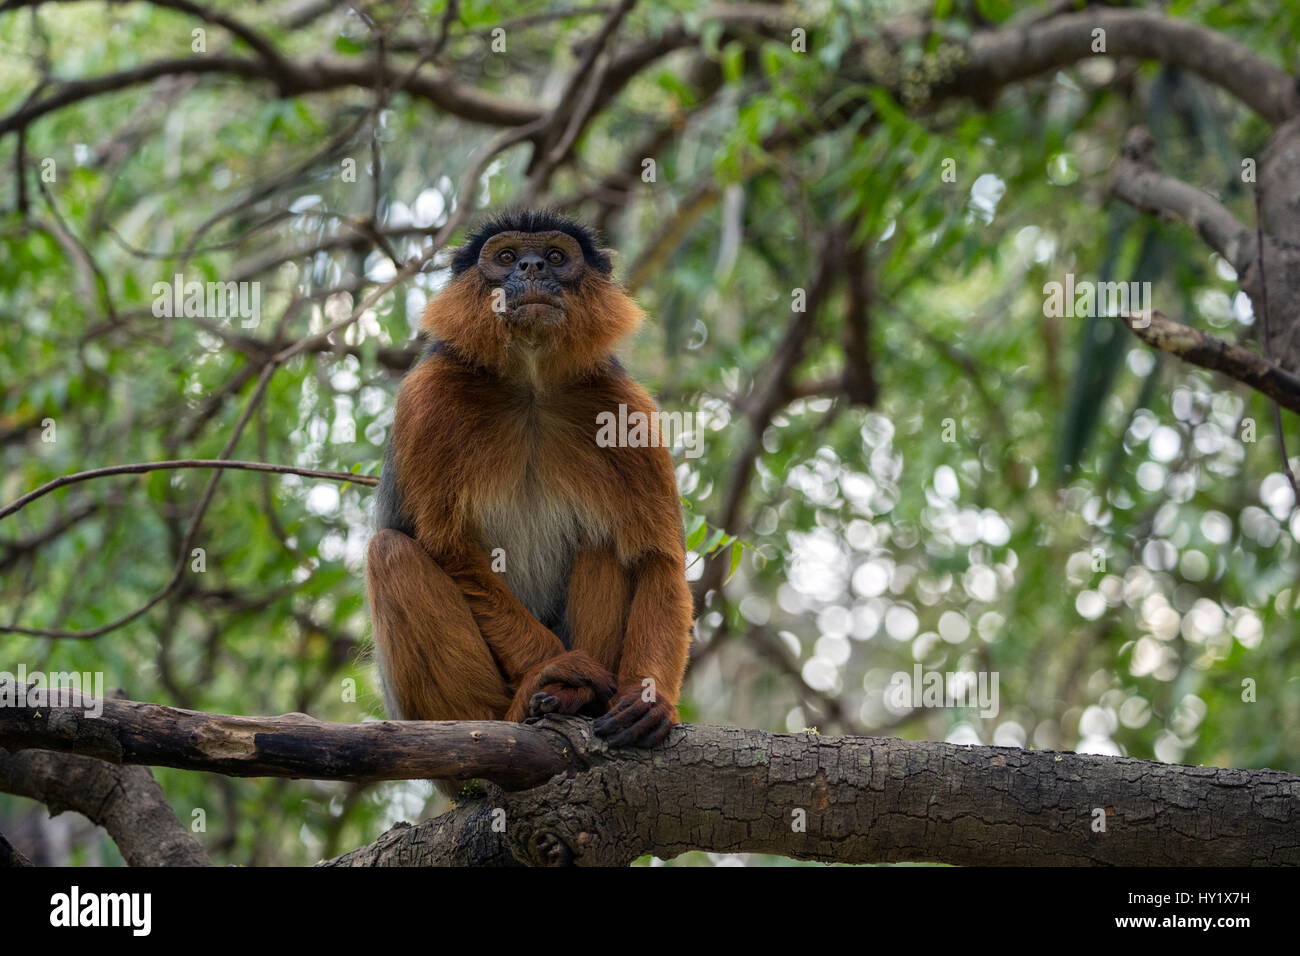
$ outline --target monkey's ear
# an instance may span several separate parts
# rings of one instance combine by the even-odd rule
[[[597,253],[609,258],[611,262],[616,261],[620,254],[618,250],[611,248],[599,248]]]

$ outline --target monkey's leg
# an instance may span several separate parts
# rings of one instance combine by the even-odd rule
[[[467,604],[483,638],[514,694],[504,719],[517,722],[547,713],[599,715],[614,689],[611,668],[603,666],[581,649],[566,650],[559,637],[537,620],[510,591],[499,574],[490,571],[482,555],[471,550],[438,559],[438,564],[447,571]]]
[[[561,639],[534,617],[508,588],[500,574],[492,571],[481,553],[468,551],[439,557],[436,562],[449,575],[468,606],[481,635],[510,686],[519,687],[544,664],[566,654]]]
[[[627,571],[620,566],[611,546],[580,549],[575,556],[568,589],[567,610],[573,649],[586,651],[592,658],[612,673],[618,672],[631,599],[631,582]]]
[[[630,603],[631,587],[629,578],[609,546],[583,548],[576,554],[570,578],[567,600],[567,612],[572,638],[572,651],[551,661],[535,675],[532,683],[522,682],[514,703],[534,716],[546,713],[583,714],[596,717],[604,714],[617,685],[612,675],[617,671]]]
[[[683,559],[675,553],[661,552],[645,556],[632,575],[631,599],[622,654],[617,671],[618,690],[606,714],[593,723],[596,736],[606,737],[611,746],[635,745],[649,747],[663,740],[679,719],[676,705],[689,652],[692,610],[691,597],[685,582]]]
[[[390,528],[376,533],[368,546],[367,585],[378,662],[388,715],[396,719],[461,720],[502,720],[513,698],[462,594],[453,581],[413,538]]]

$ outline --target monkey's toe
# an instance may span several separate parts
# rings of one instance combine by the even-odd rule
[[[528,711],[530,716],[539,717],[556,711],[560,706],[560,702],[556,696],[543,692],[537,692],[530,699]]]
[[[555,684],[549,684],[529,698],[528,713],[532,716],[542,716],[547,714],[574,715],[592,712],[596,697],[592,689],[587,686],[572,687]]]

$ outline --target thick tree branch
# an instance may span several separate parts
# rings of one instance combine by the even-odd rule
[[[1093,56],[1093,30],[1104,30],[1105,55],[1155,60],[1190,71],[1219,86],[1271,122],[1278,123],[1300,112],[1300,98],[1290,75],[1260,58],[1250,48],[1208,27],[1156,11],[1093,8],[1082,12],[1058,16],[1016,28],[1003,28],[978,34],[971,45],[969,64],[948,88],[949,92],[992,92],[1008,84],[1063,67]]]
[[[1164,864],[1203,865],[1300,864],[1300,778],[1277,771],[1174,766],[1124,758],[874,738],[776,734],[738,728],[680,725],[658,749],[610,749],[578,718],[549,719],[534,726],[491,722],[380,722],[329,724],[301,715],[259,718],[212,715],[129,701],[105,700],[102,717],[90,717],[75,707],[0,707],[0,745],[12,750],[33,747],[83,754],[116,763],[147,763],[232,774],[359,780],[479,776],[525,792],[491,794],[426,823],[389,832],[379,842],[330,862],[336,865],[410,865],[436,863],[625,864],[648,853],[668,858],[690,850],[776,853],[803,859],[846,862],[929,860],[963,864]]]
[[[328,723],[298,713],[274,717],[247,717],[211,714],[127,700],[103,699],[101,716],[91,716],[83,707],[0,706],[0,747],[13,751],[35,748],[85,755],[117,764],[135,764],[207,771],[233,776],[258,776],[365,781],[402,779],[483,777],[509,787],[533,786],[576,764],[552,739],[552,734],[515,724],[491,721],[474,722],[372,721],[359,724]]]
[[[145,767],[118,766],[88,757],[35,750],[11,754],[0,751],[0,791],[27,797],[45,804],[53,816],[65,810],[77,811],[109,832],[129,866],[209,866],[208,855],[177,818],[152,773]]]
[[[387,833],[378,843],[330,861],[330,865],[417,865],[428,862],[500,864],[502,845],[517,860],[530,864],[622,865],[648,853],[667,858],[692,850],[771,853],[830,862],[936,861],[963,864],[1243,865],[1300,863],[1295,827],[1300,819],[1300,778],[1285,773],[1173,766],[1131,759],[860,737],[770,734],[740,728],[681,726],[660,749],[610,752],[590,734],[586,721],[568,718],[544,724],[564,732],[574,753],[592,765],[585,773],[559,776],[534,790],[469,803],[433,821]],[[1105,831],[1094,829],[1104,815]]]

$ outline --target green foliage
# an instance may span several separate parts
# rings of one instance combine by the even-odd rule
[[[786,36],[738,41],[693,3],[637,5],[624,29],[647,37],[692,17],[722,73],[723,92],[705,97],[673,57],[647,67],[598,114],[579,142],[580,164],[558,171],[550,196],[579,195],[667,115],[675,121],[650,183],[608,225],[625,276],[698,189],[740,185],[740,202],[716,201],[675,240],[636,294],[651,320],[623,357],[668,410],[696,412],[705,430],[703,457],[678,457],[693,580],[721,561],[725,591],[702,607],[700,639],[729,635],[688,681],[682,717],[795,732],[803,727],[1118,753],[1169,761],[1300,770],[1300,755],[1282,730],[1300,723],[1300,564],[1268,403],[1202,371],[1156,359],[1113,320],[1045,317],[1043,285],[1063,278],[1151,280],[1160,309],[1229,339],[1250,334],[1234,280],[1189,230],[1155,222],[1105,198],[1109,167],[1130,124],[1160,121],[1161,160],[1173,175],[1219,194],[1244,222],[1253,222],[1249,193],[1234,186],[1237,163],[1264,140],[1261,123],[1200,81],[1143,67],[1132,90],[1068,72],[1007,90],[992,105],[960,100],[926,111],[868,80],[855,57],[883,17],[876,4],[842,2],[806,15],[809,54],[793,53]],[[351,312],[393,265],[367,238],[293,256],[376,215],[399,258],[414,257],[456,204],[523,200],[525,149],[502,154],[467,197],[458,190],[478,151],[496,133],[396,93],[373,123],[374,93],[353,89],[279,100],[264,81],[138,86],[51,112],[26,130],[28,214],[8,206],[0,227],[0,502],[67,473],[123,462],[221,455],[254,392],[266,343],[293,343]],[[299,711],[341,722],[382,716],[369,660],[362,580],[370,489],[303,478],[225,472],[197,533],[207,571],[186,571],[175,594],[136,622],[90,642],[0,634],[0,667],[96,671],[137,699],[242,715]],[[0,606],[3,623],[66,629],[93,628],[135,610],[167,583],[210,472],[169,471],[90,482],[48,496],[0,525]],[[327,352],[297,356],[276,371],[230,456],[376,475],[401,367],[384,357],[411,341],[422,305],[446,277],[444,260],[382,299]],[[202,807],[217,862],[306,863],[376,838],[382,827],[439,805],[424,782],[361,788],[305,782],[229,780],[163,769],[156,773],[182,820]],[[825,233],[839,225],[866,248],[873,294],[868,345],[881,399],[869,410],[817,389],[783,404],[757,437],[747,425],[792,318],[792,291],[812,286]],[[58,77],[92,77],[189,51],[190,21],[146,4],[82,3],[3,17],[0,115],[18,108],[40,77],[33,49],[50,49]],[[572,39],[594,34],[600,19],[578,15],[511,30],[507,57],[488,55],[484,30],[547,8],[543,3],[462,2],[447,53],[470,86],[521,100],[573,68]],[[883,701],[892,673],[926,670],[998,672],[1002,707],[996,718],[958,707],[900,714]],[[1294,62],[1300,7],[1185,0],[1170,12],[1220,29],[1276,64]],[[261,322],[154,316],[155,288],[178,272],[203,283],[249,276],[261,282]],[[354,20],[330,19],[291,35],[268,8],[220,2],[297,55],[371,56],[374,38]],[[794,380],[837,381],[844,363],[846,292],[839,282],[815,322]],[[935,39],[902,59],[921,66],[971,29],[968,3],[903,4],[935,13]],[[758,441],[737,527],[720,525],[736,465]],[[789,657],[795,677],[775,671],[751,643],[766,634]],[[1000,23],[1020,5],[978,0],[978,15]],[[772,145],[772,136],[817,117],[819,133]],[[838,696],[853,724],[839,727],[816,695]],[[435,34],[444,4],[420,3],[424,35]],[[0,169],[15,168],[13,135],[0,141]],[[84,510],[67,528],[36,548],[23,545]],[[722,255],[731,225],[743,236],[731,262]],[[36,177],[47,158],[58,172],[42,191]],[[370,167],[376,142],[383,158],[377,192]]]

